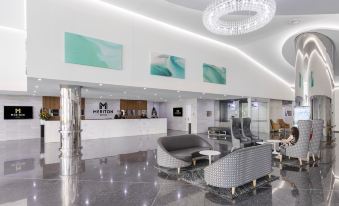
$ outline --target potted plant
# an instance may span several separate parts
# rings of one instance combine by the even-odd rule
[[[48,113],[47,108],[46,110],[45,108],[41,110],[39,115],[40,119],[40,124],[43,125],[44,125],[44,121],[49,120],[51,117],[52,116]]]

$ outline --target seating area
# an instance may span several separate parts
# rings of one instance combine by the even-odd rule
[[[196,165],[195,161],[209,154],[209,164],[200,165],[199,168],[203,167],[203,180],[207,186],[218,188],[231,189],[231,194],[234,195],[237,187],[252,183],[252,188],[256,187],[257,180],[266,176],[271,180],[272,164],[272,159],[275,154],[272,150],[272,144],[280,141],[264,141],[252,134],[250,127],[251,123],[251,118],[232,118],[231,136],[232,142],[232,148],[231,152],[220,157],[215,161],[211,163],[211,155],[217,155],[222,154],[218,151],[214,151],[213,145],[205,139],[197,135],[186,135],[162,137],[158,139],[157,160],[158,166],[177,170],[180,175],[180,168],[186,167],[190,167],[186,172],[194,169]],[[298,123],[299,136],[298,140],[294,145],[288,146],[283,150],[280,151],[282,155],[279,162],[283,161],[283,155],[289,158],[297,158],[301,167],[303,161],[309,161],[310,155],[316,162],[316,157],[319,158],[320,142],[323,134],[324,120],[300,120]],[[285,125],[286,129],[290,125]],[[214,131],[221,131],[216,129]]]
[[[208,137],[215,138],[217,139],[222,138],[226,139],[226,137],[230,136],[230,129],[226,127],[208,127]]]
[[[280,156],[280,162],[282,162],[283,155],[289,158],[296,158],[299,160],[299,164],[302,165],[303,164],[303,160],[308,162],[311,154],[314,162],[315,160],[316,162],[316,155],[319,159],[320,155],[319,153],[320,149],[320,142],[322,138],[323,134],[324,122],[323,120],[300,120],[298,123],[299,135],[299,139],[296,143],[295,145],[289,146],[285,149],[286,150],[281,151],[282,156]]]
[[[171,136],[159,138],[157,142],[158,143],[157,150],[157,164],[162,167],[171,168],[176,168],[179,174],[182,167],[187,167],[193,164],[194,158],[199,158],[199,152],[205,150],[212,150],[212,145],[202,138],[196,135],[181,135],[179,136]]]

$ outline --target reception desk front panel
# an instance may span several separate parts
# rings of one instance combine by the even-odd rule
[[[160,118],[158,119],[126,119],[104,120],[82,120],[81,123],[82,132],[81,134],[82,140],[94,139],[107,138],[129,136],[143,135],[154,134],[167,133],[167,118]],[[45,143],[54,142],[59,142],[60,138],[59,129],[60,125],[59,121],[46,121],[45,126]]]

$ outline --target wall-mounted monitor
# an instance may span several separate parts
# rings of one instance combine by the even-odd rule
[[[31,106],[4,106],[4,119],[7,120],[24,119],[33,119],[33,107]]]
[[[178,108],[173,108],[173,116],[176,117],[182,117],[183,115],[183,108],[181,107],[176,107]]]

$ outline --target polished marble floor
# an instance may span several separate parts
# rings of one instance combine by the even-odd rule
[[[232,201],[219,198],[197,187],[178,180],[163,173],[159,173],[154,167],[156,163],[156,139],[167,134],[128,137],[83,141],[81,168],[82,172],[77,176],[63,177],[59,176],[59,144],[52,144],[40,145],[40,139],[0,142],[0,206],[38,206],[103,205],[129,205],[133,206],[160,205],[181,205],[185,206],[214,205],[284,205],[303,205],[307,206],[314,205],[339,205],[339,170],[335,158],[335,144],[329,145],[322,145],[321,160],[315,164],[309,164],[301,168],[284,164],[274,161],[273,174],[280,178],[276,181],[259,188],[249,194],[244,195]],[[232,145],[229,141],[208,139],[216,150],[220,150],[223,156],[227,154]],[[169,131],[169,135],[181,134],[181,132]],[[207,139],[206,135],[200,135]]]

